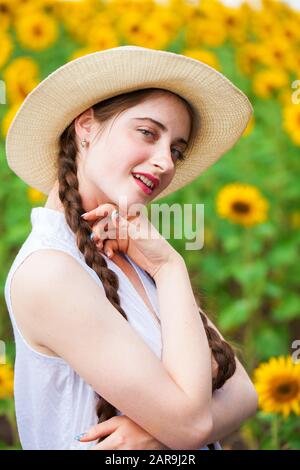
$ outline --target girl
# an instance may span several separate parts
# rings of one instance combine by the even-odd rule
[[[32,230],[22,246],[9,271],[5,287],[5,296],[16,342],[15,379],[15,400],[17,423],[23,449],[220,449],[219,440],[231,432],[256,411],[257,397],[253,384],[229,345],[197,305],[183,258],[155,229],[143,214],[130,216],[130,209],[136,204],[143,206],[175,191],[194,179],[237,141],[251,117],[252,109],[247,97],[222,75],[201,62],[176,54],[133,46],[123,46],[83,56],[62,66],[40,83],[26,98],[16,115],[7,134],[6,150],[9,167],[24,181],[48,195],[46,206],[33,208],[31,214]],[[107,223],[115,208],[121,215],[113,220],[113,226]],[[119,198],[125,198],[128,209],[124,211]],[[139,237],[133,237],[131,228],[140,229]]]

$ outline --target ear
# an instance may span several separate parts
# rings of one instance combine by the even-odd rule
[[[95,123],[94,120],[94,111],[92,107],[90,107],[78,116],[75,119],[75,131],[78,139],[81,140],[84,138],[89,142],[91,141],[93,128]]]

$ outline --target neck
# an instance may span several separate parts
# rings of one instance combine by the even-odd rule
[[[58,191],[58,182],[56,182],[54,186],[52,188],[49,194],[46,202],[45,207],[65,213],[64,208],[59,198]]]

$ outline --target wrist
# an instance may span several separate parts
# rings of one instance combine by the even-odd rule
[[[170,256],[167,262],[160,266],[160,267],[153,276],[153,278],[156,284],[160,282],[160,280],[165,278],[170,275],[170,270],[176,269],[181,267],[186,267],[185,264],[184,260],[182,256],[176,252]]]

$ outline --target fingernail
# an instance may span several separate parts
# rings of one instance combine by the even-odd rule
[[[81,438],[87,435],[87,433],[85,432],[83,433],[82,433],[74,437],[74,439],[80,441]]]
[[[106,255],[110,258],[112,255],[112,254],[111,250],[107,250],[106,252],[105,250]]]
[[[90,235],[90,238],[92,241],[95,235],[93,231]]]
[[[85,217],[87,213],[85,213],[80,216],[84,218]]]

